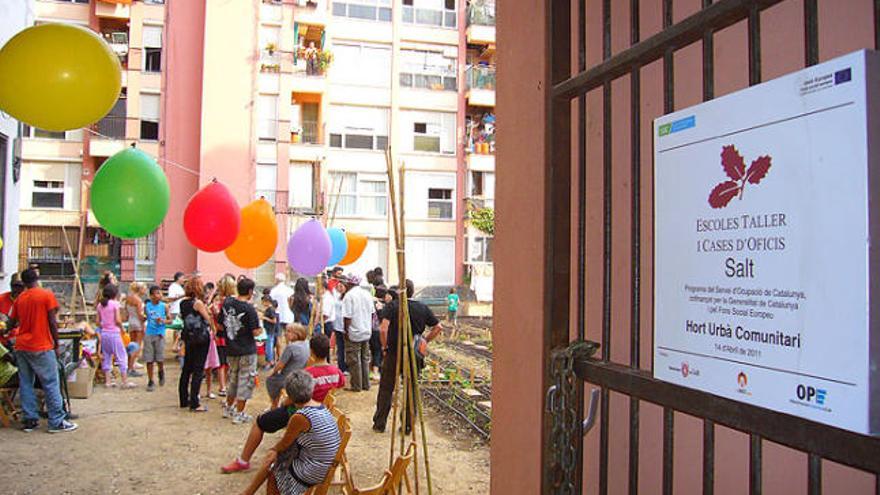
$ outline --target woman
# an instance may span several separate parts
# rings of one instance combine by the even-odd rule
[[[227,297],[234,297],[236,290],[236,280],[234,276],[230,274],[226,274],[218,281],[216,291],[210,306],[211,315],[215,324],[219,321],[220,317],[222,304]],[[218,363],[219,361],[218,375],[220,388],[218,395],[222,397],[226,397],[227,374],[228,366],[226,352],[226,344],[225,335],[222,331],[218,331],[215,336],[215,342],[218,354]],[[210,395],[210,380],[208,383],[208,392]]]
[[[308,280],[304,278],[300,278],[295,282],[294,291],[290,306],[294,314],[294,322],[308,326],[311,315],[311,294],[309,289]]]
[[[199,399],[199,393],[204,375],[205,363],[208,355],[210,338],[204,344],[191,341],[185,342],[186,348],[183,368],[181,372],[179,384],[179,407],[184,408],[189,407],[190,411],[197,412],[206,412],[207,408],[201,405]],[[200,277],[192,277],[184,284],[185,296],[181,301],[181,317],[185,323],[184,333],[187,332],[188,319],[194,318],[203,320],[202,323],[210,328],[210,334],[215,333],[214,322],[202,298],[204,294],[204,286]]]
[[[102,299],[103,290],[107,285],[111,285],[118,286],[118,281],[114,273],[108,270],[103,272],[101,279],[99,281],[97,290],[95,296],[95,300],[94,304],[96,308]]]
[[[136,371],[137,361],[143,347],[144,331],[146,318],[143,298],[146,294],[146,289],[145,285],[138,282],[132,282],[129,287],[129,293],[125,299],[125,306],[128,317],[128,331],[131,341],[138,343],[138,350],[129,355],[128,364],[128,372],[129,376],[136,377],[142,376],[142,373]]]
[[[249,487],[243,493],[250,495],[254,494],[268,477],[269,487],[268,493],[287,495],[302,495],[312,486],[322,482],[333,462],[341,441],[336,421],[331,413],[320,403],[312,399],[315,380],[310,374],[303,370],[292,371],[286,380],[284,388],[298,411],[290,417],[285,434],[275,446],[267,451],[266,460]]]

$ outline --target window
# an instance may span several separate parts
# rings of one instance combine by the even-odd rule
[[[274,258],[271,258],[263,264],[256,268],[254,282],[261,287],[272,287],[275,283],[274,279],[275,275],[276,264]]]
[[[144,0],[144,3],[151,4],[158,4],[156,5],[164,4],[165,2],[165,0]]]
[[[494,199],[495,185],[495,175],[493,172],[477,171],[471,171],[471,196],[481,198]]]
[[[274,27],[264,27],[259,28],[259,47],[261,51],[261,62],[268,64],[279,63],[278,49],[279,51],[280,28]]]
[[[277,164],[256,164],[256,177],[255,198],[264,197],[274,208],[276,204],[277,176]]]
[[[144,140],[158,140],[159,136],[160,95],[152,93],[141,93],[140,98],[140,115],[141,123],[140,138]]]
[[[411,151],[450,154],[455,154],[456,113],[402,111],[401,125],[406,125],[404,136],[411,135],[413,139],[404,141],[412,143]]]
[[[385,176],[378,174],[360,174],[352,172],[330,172],[330,198],[329,211],[336,211],[336,215],[342,217],[360,216],[365,217],[383,217],[387,215],[387,184]]]
[[[414,238],[407,237],[406,242],[406,259],[407,277],[417,282],[418,287],[433,285],[451,285],[455,283],[455,239],[447,237],[434,237]]]
[[[383,87],[390,87],[391,79],[391,48],[386,45],[347,43],[334,43],[333,51],[334,61],[332,67],[334,83],[364,85]]]
[[[134,240],[134,250],[135,280],[147,282],[152,282],[156,280],[155,273],[156,245],[156,236],[154,232],[145,237],[138,238]]]
[[[468,260],[471,262],[492,262],[492,250],[493,238],[489,237],[468,237]]]
[[[427,89],[457,91],[456,69],[456,56],[447,56],[443,52],[435,51],[408,49],[401,50],[402,64],[400,75],[400,84],[404,87]]]
[[[406,201],[405,206],[408,218],[421,219],[453,220],[455,214],[454,202],[456,187],[456,172],[434,172],[406,171],[405,176]]]
[[[143,28],[143,46],[144,72],[161,72],[162,44],[162,27],[145,25]]]
[[[391,0],[349,0],[345,1],[334,1],[332,7],[333,15],[343,17],[348,17],[353,19],[390,22],[392,18]]]
[[[32,203],[33,208],[64,208],[64,181],[35,180],[33,184]]]
[[[377,267],[381,267],[384,273],[388,274],[388,238],[376,238],[370,237],[362,255],[353,263],[345,267],[346,272],[350,273],[363,274]]]
[[[258,139],[274,141],[277,139],[277,107],[278,97],[273,95],[258,95]]]
[[[403,22],[406,23],[439,27],[456,28],[457,26],[456,0],[403,0]]]
[[[388,132],[389,112],[387,108],[349,106],[342,105],[332,105],[329,109],[328,127],[330,135],[330,146],[338,148],[373,150],[381,150],[386,148],[388,143]]]
[[[23,135],[27,137],[45,139],[62,139],[72,141],[82,141],[82,129],[78,129],[66,131],[54,132],[32,127],[26,124],[23,124]]]
[[[433,219],[453,219],[453,193],[452,189],[428,188],[428,218]]]
[[[310,163],[291,163],[289,171],[289,193],[288,206],[292,208],[314,210],[314,166]]]

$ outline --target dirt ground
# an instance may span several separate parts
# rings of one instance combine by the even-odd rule
[[[0,492],[7,494],[124,494],[133,493],[166,494],[238,494],[250,479],[250,474],[222,475],[219,469],[239,452],[250,425],[235,425],[221,417],[219,400],[207,400],[210,412],[198,414],[177,408],[176,390],[178,369],[169,363],[169,380],[165,387],[149,394],[144,390],[145,378],[136,379],[140,387],[127,391],[97,387],[90,399],[72,401],[72,409],[78,416],[79,429],[73,433],[47,435],[45,420],[41,421],[41,429],[30,433],[0,427],[0,458],[4,467],[0,472]],[[489,480],[489,451],[486,445],[451,436],[445,432],[439,412],[426,408],[431,470],[435,494],[488,494]],[[362,487],[377,483],[387,467],[391,428],[384,434],[372,433],[371,424],[377,386],[370,391],[359,393],[339,391],[337,404],[352,420],[353,436],[347,450],[356,485]],[[262,386],[247,407],[255,415],[269,405],[265,390]],[[260,461],[265,450],[279,438],[268,434],[253,459]],[[423,482],[420,493],[428,493]]]

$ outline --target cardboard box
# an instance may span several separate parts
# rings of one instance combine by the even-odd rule
[[[71,398],[86,399],[92,394],[95,374],[95,369],[91,367],[77,368],[68,376],[67,382],[68,392]]]

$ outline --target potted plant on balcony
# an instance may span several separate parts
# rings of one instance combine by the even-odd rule
[[[273,55],[277,48],[276,44],[272,42],[269,42],[265,47],[266,52],[271,56]]]
[[[291,126],[291,142],[295,144],[302,142],[302,133],[303,131],[301,126]]]
[[[325,74],[327,69],[331,64],[333,60],[333,53],[326,49],[318,50],[318,69],[320,74]]]

